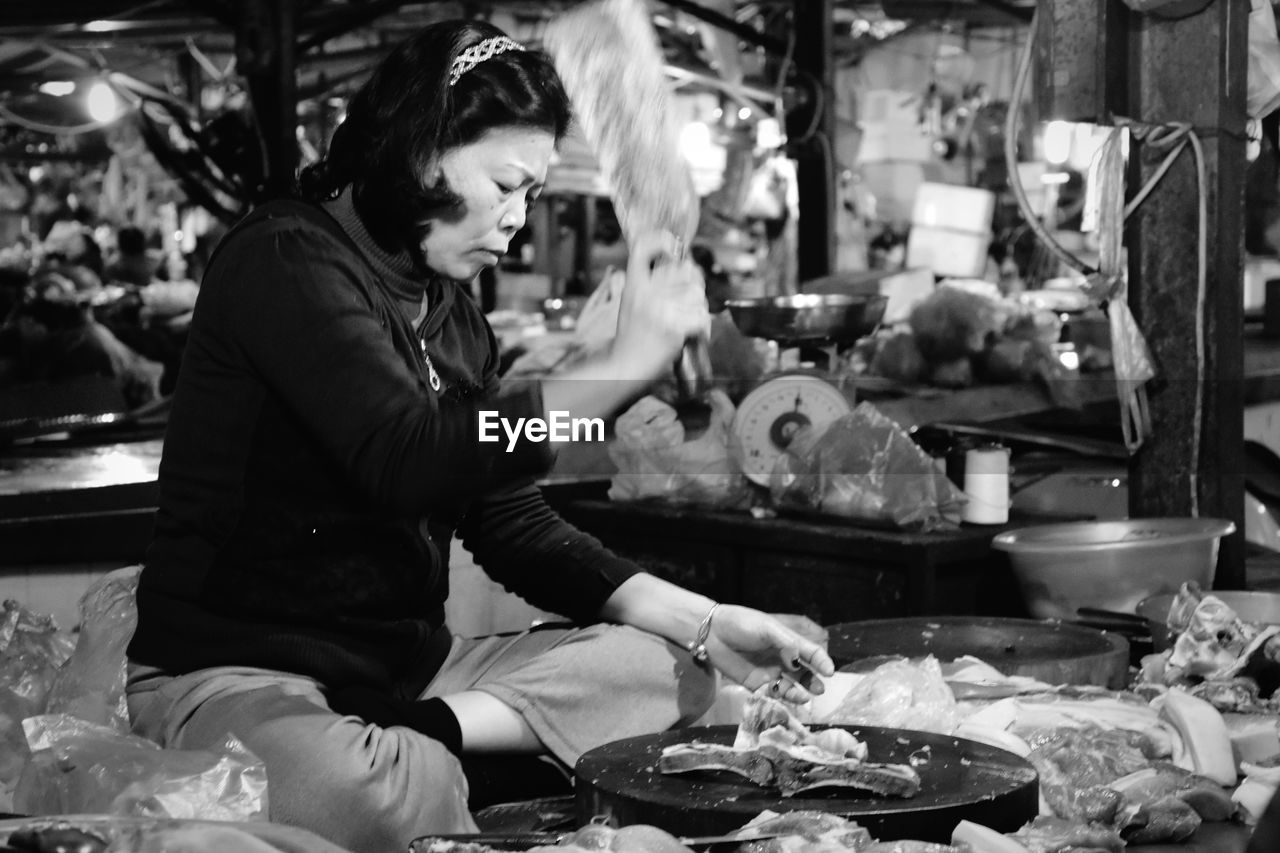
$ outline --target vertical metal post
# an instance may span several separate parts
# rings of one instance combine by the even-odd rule
[[[241,0],[236,37],[237,61],[239,69],[246,77],[264,157],[264,178],[253,190],[252,202],[256,203],[290,194],[298,164],[298,151],[296,133],[297,90],[295,70],[296,0]]]
[[[189,51],[181,54],[177,58],[177,68],[186,94],[186,98],[192,109],[192,114],[199,123],[204,120],[203,99],[204,75],[202,68]]]
[[[1144,123],[1191,122],[1204,145],[1207,183],[1207,287],[1202,312],[1198,307],[1197,266],[1197,176],[1190,150],[1184,152],[1130,222],[1129,257],[1131,306],[1148,337],[1159,376],[1148,385],[1155,434],[1131,462],[1130,509],[1134,516],[1189,516],[1198,503],[1199,515],[1234,519],[1240,532],[1223,543],[1216,586],[1235,589],[1244,585],[1243,522],[1243,357],[1242,324],[1243,187],[1245,163],[1245,103],[1248,3],[1218,0],[1190,17],[1168,21],[1149,15],[1133,16],[1128,68],[1131,117]],[[1138,187],[1154,174],[1167,150],[1134,142],[1130,158],[1130,187]],[[1198,362],[1195,324],[1202,323],[1205,347],[1203,366]]]
[[[835,80],[833,56],[834,0],[793,0],[793,23],[795,43],[793,60],[797,70],[814,84],[818,91],[813,103],[800,106],[788,113],[786,128],[788,139],[794,141],[789,153],[796,159],[799,203],[798,254],[798,278],[800,282],[830,274],[835,268],[835,186],[834,141],[836,132],[835,115]]]

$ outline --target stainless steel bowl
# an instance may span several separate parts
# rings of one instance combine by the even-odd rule
[[[1233,522],[1218,519],[1166,517],[1032,526],[1004,532],[993,538],[992,547],[1009,553],[1012,570],[1029,611],[1038,618],[1076,619],[1078,609],[1084,607],[1131,613],[1142,599],[1163,592],[1175,592],[1186,581],[1195,581],[1210,590],[1215,576],[1220,538],[1235,531]]]
[[[737,327],[744,335],[769,339],[784,345],[796,345],[806,343],[852,343],[874,331],[882,320],[887,302],[887,296],[876,294],[857,295],[845,294],[797,294],[788,296],[728,300],[726,304]]]

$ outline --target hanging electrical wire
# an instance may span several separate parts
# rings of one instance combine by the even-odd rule
[[[1037,29],[1034,15],[1018,65],[1006,126],[1006,160],[1010,186],[1027,225],[1062,263],[1090,277],[1095,298],[1106,302],[1112,327],[1111,335],[1126,444],[1130,453],[1135,452],[1150,435],[1151,425],[1143,384],[1155,373],[1152,366],[1148,375],[1142,363],[1151,361],[1142,333],[1128,310],[1122,270],[1119,266],[1119,249],[1124,223],[1147,198],[1185,149],[1191,150],[1196,171],[1198,198],[1198,226],[1197,285],[1194,320],[1196,375],[1190,455],[1189,502],[1192,517],[1199,514],[1198,474],[1201,452],[1204,386],[1206,370],[1204,330],[1207,296],[1207,234],[1208,212],[1207,176],[1202,145],[1193,126],[1185,123],[1150,124],[1123,117],[1114,117],[1116,128],[1109,141],[1114,147],[1111,157],[1119,157],[1119,134],[1127,130],[1132,137],[1157,149],[1170,149],[1162,162],[1123,209],[1123,215],[1099,224],[1100,238],[1115,257],[1100,270],[1090,267],[1059,244],[1031,208],[1017,171],[1016,145],[1019,112],[1029,73]],[[1113,195],[1116,207],[1123,196],[1123,170],[1112,165],[1108,193]]]

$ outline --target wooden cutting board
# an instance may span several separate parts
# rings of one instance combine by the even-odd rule
[[[787,798],[727,771],[700,771],[676,775],[663,774],[656,767],[663,747],[695,740],[731,745],[737,727],[716,726],[672,731],[616,741],[585,753],[576,765],[576,811],[580,825],[598,816],[609,816],[620,825],[650,823],[678,835],[708,835],[733,831],[764,811],[819,810],[844,816],[859,823],[881,840],[911,839],[948,841],[958,820],[967,819],[1010,833],[1035,816],[1039,807],[1037,775],[1029,763],[1011,753],[965,739],[916,731],[870,727],[847,727],[868,746],[868,761],[880,763],[914,763],[923,783],[920,792],[912,798],[889,798],[850,789],[818,789]]]
[[[969,616],[927,616],[842,623],[828,626],[830,653],[838,668],[848,668],[860,660],[888,656],[922,657],[931,654],[944,663],[965,655],[976,656],[1006,675],[1028,676],[1052,684],[1083,684],[1122,689],[1128,681],[1129,646],[1124,638],[1116,634],[1057,621]]]

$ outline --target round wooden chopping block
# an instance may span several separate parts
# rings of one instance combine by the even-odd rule
[[[762,787],[728,771],[697,771],[681,774],[661,774],[657,765],[663,747],[695,741],[732,745],[737,727],[716,726],[671,731],[613,742],[585,753],[575,766],[577,819],[581,825],[598,816],[608,816],[619,825],[652,824],[678,835],[710,835],[734,831],[766,809],[776,811],[816,810],[837,814],[857,822],[880,840],[917,839],[945,843],[961,818],[978,822],[1003,832],[1013,832],[1038,813],[1037,773],[1027,761],[1006,751],[964,739],[916,731],[870,727],[845,727],[868,746],[868,761],[876,763],[913,763],[921,777],[921,790],[912,798],[882,797],[869,792],[833,787],[802,792],[792,797],[782,797],[776,789]]]
[[[967,654],[978,658],[1007,675],[1027,676],[1052,684],[1083,684],[1123,690],[1128,680],[1129,643],[1120,635],[1058,621],[966,616],[931,616],[862,621],[829,625],[829,652],[839,669],[864,659],[891,656],[921,657],[932,654],[943,664]]]

